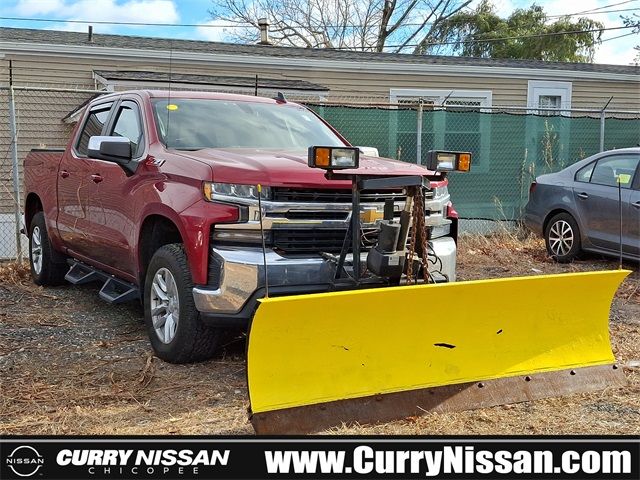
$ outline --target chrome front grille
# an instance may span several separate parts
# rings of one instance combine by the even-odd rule
[[[278,251],[287,254],[310,253],[316,254],[321,252],[332,253],[340,253],[346,234],[346,229],[292,229],[283,230],[273,230],[270,246]],[[364,252],[376,245],[378,232],[374,227],[373,229],[363,229],[361,239],[361,246]],[[349,244],[349,253],[351,250],[351,244]]]
[[[304,189],[280,187],[272,187],[273,201],[280,202],[305,203],[351,203],[352,199],[352,194],[350,189]],[[360,203],[384,203],[386,199],[391,199],[397,202],[404,202],[406,199],[406,195],[402,189],[396,189],[394,190],[385,190],[377,191],[365,190],[361,192],[360,199]]]

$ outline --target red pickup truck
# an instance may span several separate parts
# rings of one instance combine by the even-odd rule
[[[327,179],[323,171],[307,167],[307,148],[313,145],[350,146],[344,138],[309,109],[285,100],[209,93],[146,91],[112,93],[90,101],[65,150],[32,149],[25,161],[25,218],[30,247],[31,276],[38,285],[102,281],[100,296],[111,303],[141,299],[152,346],[159,357],[171,362],[198,361],[212,356],[224,327],[246,327],[264,291],[266,262],[271,296],[326,291],[336,268],[330,257],[341,250],[351,211],[351,182]],[[425,201],[425,220],[430,232],[429,246],[439,262],[434,266],[449,282],[455,279],[457,216],[449,200],[446,177],[420,166],[360,154],[360,171],[399,175],[421,175],[431,179],[430,194]],[[381,189],[361,192],[361,212],[380,212],[391,200],[398,215],[404,206],[404,189]],[[366,222],[361,229],[363,252],[369,246]],[[368,216],[372,227],[380,216]]]

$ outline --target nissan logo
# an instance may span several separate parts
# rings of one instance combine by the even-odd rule
[[[17,475],[21,477],[29,477],[35,474],[44,464],[44,459],[34,447],[26,446],[19,446],[12,451],[10,455],[6,459],[6,465]]]

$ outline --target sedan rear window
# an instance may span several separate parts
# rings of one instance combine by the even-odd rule
[[[584,167],[579,170],[578,171],[575,176],[575,180],[577,181],[584,182],[589,182],[595,165],[595,162],[591,162],[591,163]]]

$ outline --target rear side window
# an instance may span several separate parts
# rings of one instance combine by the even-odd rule
[[[589,182],[595,165],[595,162],[593,162],[582,168],[576,173],[575,178],[576,181],[585,182]]]
[[[136,104],[132,102],[123,102],[118,112],[111,135],[124,137],[129,139],[131,143],[131,148],[134,158],[139,157],[142,153],[144,148],[142,128]]]
[[[76,145],[77,153],[82,156],[86,156],[88,147],[89,138],[92,136],[98,136],[102,134],[103,127],[108,118],[112,103],[100,105],[92,109],[83,127]]]
[[[603,158],[597,161],[595,168],[591,177],[591,183],[596,184],[617,187],[617,182],[619,177],[622,188],[631,188],[636,169],[640,160],[640,156],[636,155],[617,155],[609,157]]]

